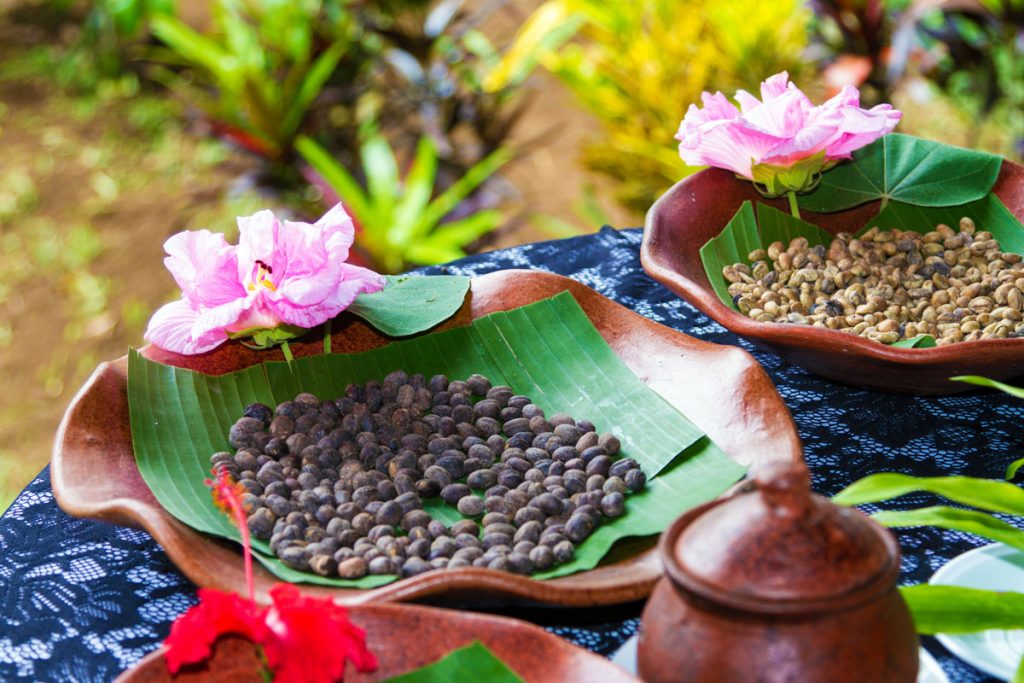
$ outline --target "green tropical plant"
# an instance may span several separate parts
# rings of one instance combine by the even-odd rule
[[[1024,530],[1019,525],[1024,519],[1024,488],[1009,482],[961,476],[919,478],[897,473],[878,473],[863,478],[836,494],[832,501],[844,505],[874,503],[891,500],[913,492],[927,492],[943,497],[959,506],[940,505],[904,510],[881,510],[870,515],[876,522],[889,527],[931,526],[971,533],[1024,551]],[[1024,592],[993,591],[942,585],[923,584],[901,588],[920,633],[931,635],[938,633],[969,633],[992,629],[1024,629]],[[1024,683],[1024,658],[1022,658],[1013,683]],[[1007,478],[1011,480],[1023,461],[1017,460],[1007,470]],[[1014,526],[992,513],[1016,517],[1018,526]],[[987,386],[1006,387],[982,378],[970,378]]]
[[[639,0],[632,2],[605,2],[601,0],[548,0],[523,24],[516,41],[484,79],[484,87],[496,91],[538,62],[554,73],[603,124],[602,138],[585,148],[583,160],[589,168],[611,177],[618,182],[617,199],[630,209],[645,210],[659,193],[693,170],[683,164],[676,153],[673,138],[689,104],[699,102],[701,91],[742,87],[754,90],[765,76],[786,69],[795,77],[801,72],[809,12],[800,0],[769,3],[751,0],[724,3],[711,1]],[[579,26],[578,38],[555,49],[544,44],[564,42],[565,26]]]
[[[165,62],[189,67],[195,74],[198,86],[165,69],[163,79],[203,110],[222,131],[246,147],[273,160],[287,159],[292,150],[292,144],[312,104],[345,59],[348,70],[360,70],[364,53],[358,45],[359,29],[351,15],[334,5],[327,7],[319,0],[213,0],[213,34],[203,35],[174,16],[160,15],[152,20],[152,33],[169,48],[155,55]]]
[[[418,142],[414,157],[404,178],[400,177],[397,159],[390,143],[379,133],[374,132],[366,137],[360,148],[365,188],[354,175],[311,138],[303,136],[296,141],[296,149],[309,165],[342,199],[358,226],[357,241],[384,272],[399,272],[408,264],[430,265],[446,262],[466,255],[465,247],[482,236],[496,229],[502,220],[502,213],[496,209],[477,210],[458,217],[451,216],[460,205],[513,156],[505,149],[496,150],[469,169],[446,189],[438,191],[438,151],[430,136],[422,136]]]

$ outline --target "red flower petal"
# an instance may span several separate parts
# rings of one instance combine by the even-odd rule
[[[346,610],[329,599],[319,599],[302,596],[294,586],[287,584],[277,584],[269,591],[274,603],[265,616],[268,631],[265,639],[261,641],[270,667],[275,673],[275,683],[332,683],[342,679],[347,661],[351,661],[359,671],[373,671],[377,666],[377,659],[365,646],[365,632],[349,622]]]
[[[211,589],[199,589],[198,594],[200,602],[173,623],[170,634],[164,643],[167,650],[165,657],[170,673],[175,674],[184,665],[202,661],[209,657],[213,643],[221,636],[228,634],[237,634],[258,643],[264,641],[267,636],[266,613],[268,608],[262,608],[239,595]]]

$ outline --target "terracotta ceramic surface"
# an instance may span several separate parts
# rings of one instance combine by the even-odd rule
[[[777,459],[802,461],[801,447],[790,414],[765,373],[751,356],[740,349],[701,342],[635,314],[582,285],[562,276],[524,271],[504,271],[473,279],[470,297],[458,313],[441,327],[469,324],[472,319],[497,311],[515,308],[569,289],[607,342],[633,372],[687,416],[734,459],[746,465]],[[131,444],[126,391],[126,357],[101,365],[69,406],[56,438],[51,471],[56,500],[69,514],[143,527],[153,535],[184,574],[198,585],[242,591],[244,580],[238,547],[193,531],[164,511],[144,482],[136,466]],[[646,597],[662,571],[650,538],[589,571],[545,581],[479,568],[430,572],[371,590],[358,590],[303,586],[310,594],[329,594],[344,603],[428,599],[482,605],[534,602],[568,605],[616,604]],[[179,356],[148,345],[141,353],[151,359],[216,375],[281,357],[279,351],[256,352],[232,342],[202,356]],[[343,315],[334,324],[333,349],[340,353],[370,349],[389,341],[359,321]],[[322,353],[322,339],[290,344],[295,356]],[[263,601],[275,578],[257,564],[257,589]]]
[[[970,390],[971,386],[948,381],[953,375],[978,374],[1002,380],[1024,374],[1024,338],[987,340],[923,349],[900,349],[836,331],[800,325],[784,325],[755,321],[724,305],[713,291],[700,258],[700,248],[723,229],[745,200],[762,201],[788,213],[786,200],[764,200],[755,192],[752,183],[736,179],[730,172],[710,168],[682,180],[657,201],[648,213],[641,252],[643,267],[653,277],[730,330],[798,365],[825,377],[858,387],[922,395],[948,394]],[[879,212],[880,202],[876,201],[842,212],[823,214],[802,211],[803,218],[833,234],[843,231],[856,232]],[[1017,218],[1024,220],[1024,167],[1005,160],[993,191]]]
[[[354,606],[350,612],[351,621],[366,630],[368,647],[378,656],[379,667],[374,673],[362,674],[351,670],[345,674],[345,683],[367,683],[384,680],[405,673],[436,661],[453,650],[479,640],[528,683],[625,683],[638,681],[625,671],[604,658],[590,653],[533,625],[507,618],[423,607],[390,605]],[[259,680],[260,662],[251,643],[236,637],[219,640],[212,661],[206,665],[186,668],[173,678],[168,674],[162,648],[152,653],[117,679],[115,683],[156,683],[214,681],[218,683],[237,683]]]
[[[919,663],[918,643],[911,615],[896,586],[900,567],[899,547],[893,535],[856,509],[838,506],[810,491],[806,465],[797,462],[779,463],[758,468],[755,490],[701,506],[681,516],[663,536],[658,549],[667,571],[645,608],[638,648],[638,671],[647,683],[738,683],[750,680],[753,672],[762,683],[784,683],[797,680],[809,683],[914,683]]]

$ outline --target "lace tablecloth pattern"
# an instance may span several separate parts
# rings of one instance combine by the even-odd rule
[[[738,339],[647,276],[639,263],[640,230],[605,230],[596,234],[490,252],[420,272],[477,275],[509,267],[542,270],[569,276],[651,319],[713,343],[738,345],[755,355],[770,375],[797,422],[816,490],[828,496],[863,476],[876,471],[896,471],[922,476],[957,474],[998,478],[1018,455],[1024,436],[1024,403],[990,391],[946,397],[918,398],[857,390],[816,377]],[[195,602],[195,587],[180,574],[146,532],[70,517],[55,506],[47,468],[29,485],[0,520],[0,680],[22,680],[107,682],[157,646],[168,633],[170,623]],[[584,615],[547,610],[543,622],[553,632],[606,656],[637,630],[637,606],[604,612],[588,610]],[[928,528],[898,532],[903,552],[903,583],[920,583],[953,557],[983,542],[961,533]],[[955,683],[977,683],[991,679],[950,655],[932,638],[924,642]],[[899,506],[914,507],[935,502],[929,495],[912,495],[900,500]]]

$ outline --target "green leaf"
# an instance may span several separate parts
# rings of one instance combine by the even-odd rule
[[[992,629],[1004,629],[1008,630],[1024,628],[1024,593],[995,591],[955,586],[923,584],[899,588],[911,612],[919,634],[934,635],[939,633],[956,634],[972,633]]]
[[[756,220],[752,203],[746,200],[721,233],[707,242],[699,251],[708,278],[714,290],[724,304],[736,310],[736,307],[728,293],[728,283],[721,274],[723,268],[740,262],[749,264],[748,253],[766,247],[776,240],[788,245],[793,238],[804,237],[812,244],[829,244],[833,237],[821,228],[764,204],[758,203]]]
[[[360,223],[367,223],[371,218],[371,208],[369,199],[355,178],[322,147],[312,139],[305,136],[298,136],[295,145],[296,149],[305,160],[337,193],[344,203],[349,208]]]
[[[386,139],[378,134],[374,134],[361,145],[360,150],[368,191],[378,222],[390,222],[394,205],[400,193],[400,186],[397,162],[394,152]]]
[[[937,346],[936,340],[932,335],[922,334],[909,339],[900,340],[889,345],[896,348],[931,348]]]
[[[1019,549],[1024,551],[1024,531],[1002,521],[992,515],[974,510],[967,510],[945,506],[935,506],[910,510],[882,511],[870,515],[878,523],[888,527],[905,527],[932,526],[975,534]]]
[[[403,248],[414,241],[414,237],[418,232],[418,225],[434,191],[437,173],[438,158],[435,144],[429,135],[423,135],[417,145],[415,157],[404,183],[403,195],[394,213],[394,219],[391,229],[391,242]]]
[[[884,230],[896,229],[916,231],[923,234],[934,230],[936,225],[943,223],[956,229],[961,217],[969,217],[974,221],[978,229],[991,232],[994,238],[998,240],[1003,251],[1013,253],[1024,254],[1024,227],[993,193],[964,205],[940,207],[924,207],[895,202],[891,203],[867,223],[860,233],[876,226]]]
[[[398,341],[366,353],[300,357],[290,364],[270,362],[225,375],[209,376],[148,361],[133,351],[129,354],[128,394],[134,451],[141,474],[163,507],[173,516],[199,531],[238,541],[238,530],[214,507],[203,481],[208,475],[210,454],[228,449],[227,432],[249,402],[275,405],[305,391],[325,398],[343,395],[346,385],[381,378],[394,369],[464,378],[477,371],[530,397],[548,413],[562,411],[592,420],[603,431],[611,431],[621,440],[623,456],[637,459],[650,479],[646,490],[628,497],[625,515],[605,523],[577,549],[575,558],[538,578],[558,576],[592,568],[622,539],[659,533],[679,514],[722,493],[740,477],[745,469],[728,458],[706,437],[630,371],[612,351],[570,294],[566,293],[520,308],[485,316],[467,326]],[[391,576],[366,577],[354,582],[291,570],[270,555],[266,542],[253,542],[257,559],[283,580],[341,586],[371,587],[394,580]]]
[[[1024,515],[1024,489],[1011,483],[1000,481],[960,476],[922,478],[896,473],[879,473],[862,478],[836,494],[832,500],[839,505],[855,505],[889,500],[916,491],[924,491],[943,496],[952,501],[990,511]]]
[[[985,377],[969,375],[970,376],[956,376],[949,379],[988,388],[997,389],[1011,396],[1024,399],[1024,388],[1019,388],[994,380]]]
[[[346,44],[337,41],[321,54],[305,74],[300,87],[287,107],[287,114],[282,124],[285,135],[290,136],[298,129],[309,108],[330,78],[346,49]],[[293,73],[302,73],[297,69],[293,69]]]
[[[169,46],[185,60],[203,68],[216,76],[223,86],[233,81],[239,72],[237,60],[233,56],[222,49],[217,43],[197,32],[173,16],[159,15],[152,18],[151,29],[156,37]]]
[[[462,201],[506,163],[512,159],[514,155],[510,150],[502,148],[493,152],[472,167],[446,190],[430,203],[421,219],[421,224],[428,229],[436,225],[455,208]]]
[[[449,318],[461,307],[470,286],[470,278],[463,276],[406,276],[402,277],[388,277],[386,286],[378,292],[359,295],[347,311],[362,318],[388,336],[399,337],[411,335],[431,328]]]
[[[1016,477],[1017,473],[1024,464],[1024,457],[1015,461],[1008,466],[1005,476],[1006,481],[1012,481]]]
[[[907,135],[890,134],[853,153],[853,158],[824,173],[817,190],[800,197],[800,208],[816,212],[832,212],[844,210],[877,199],[882,199],[883,203],[893,200],[920,206],[950,206],[963,204],[980,199],[989,193],[994,184],[1002,163],[1001,156],[952,146]]]
[[[482,681],[488,683],[522,683],[523,680],[489,649],[479,641],[475,641],[471,644],[455,650],[436,662],[411,672],[387,680],[386,683],[450,683],[456,681]]]

